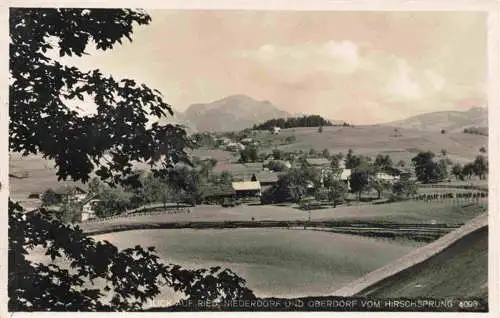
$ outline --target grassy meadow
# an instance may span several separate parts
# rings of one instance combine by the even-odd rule
[[[459,132],[442,134],[438,132],[416,130],[399,128],[400,136],[394,137],[394,127],[374,125],[372,126],[338,127],[324,127],[323,132],[319,133],[317,128],[295,128],[281,130],[280,137],[295,136],[295,142],[287,145],[278,146],[278,148],[288,151],[313,148],[317,150],[327,149],[332,153],[342,152],[346,153],[349,148],[353,149],[355,153],[364,155],[375,156],[380,153],[390,155],[394,162],[403,160],[407,162],[421,150],[425,151],[430,150],[437,154],[443,149],[447,149],[447,156],[452,160],[457,162],[466,163],[473,160],[482,146],[487,147],[488,143],[487,136],[467,134]]]
[[[448,203],[440,203],[436,202],[428,203],[421,201],[407,201],[388,204],[341,206],[334,208],[324,209],[311,211],[311,221],[341,220],[419,224],[438,224],[461,225],[482,213],[485,209],[478,205],[472,205],[463,207]],[[244,221],[250,221],[252,217],[257,221],[275,220],[280,221],[292,221],[299,220],[306,221],[309,217],[308,213],[293,206],[276,206],[267,205],[263,206],[240,206],[229,208],[225,208],[218,206],[199,206],[192,208],[192,213],[147,215],[119,218],[97,223],[83,223],[79,225],[84,230],[90,232],[104,230],[118,226],[125,226],[129,224],[156,224],[164,222]]]
[[[249,287],[253,289],[258,296],[265,297],[275,296],[280,297],[292,297],[318,295],[325,295],[333,292],[347,283],[404,255],[416,247],[414,242],[408,243],[383,240],[323,232],[302,230],[257,229],[205,230],[175,229],[177,230],[143,230],[104,234],[94,237],[100,240],[107,240],[121,248],[137,245],[148,246],[154,245],[163,259],[189,267],[204,267],[217,265],[229,268],[246,279]]]

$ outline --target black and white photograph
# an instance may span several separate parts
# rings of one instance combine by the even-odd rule
[[[163,8],[144,1],[144,7],[87,6],[83,2],[68,6],[8,5],[8,15],[8,86],[4,122],[8,129],[8,146],[2,188],[8,208],[3,231],[8,237],[2,269],[6,271],[7,293],[2,299],[8,312],[294,312],[415,312],[490,313],[498,306],[498,268],[498,253],[493,256],[489,230],[498,195],[498,173],[492,163],[497,162],[498,138],[492,143],[492,117],[499,107],[491,89],[496,74],[493,66],[491,29],[497,26],[498,1],[478,1],[478,9],[405,10],[404,5],[392,10],[302,7]]]

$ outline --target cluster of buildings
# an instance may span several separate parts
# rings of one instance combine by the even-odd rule
[[[238,142],[226,137],[215,138],[216,143],[220,146],[217,147],[221,150],[223,150],[233,152],[238,152],[243,150],[247,147],[246,146],[242,141]]]
[[[43,193],[39,192],[33,192],[28,195],[28,199],[39,201],[41,206],[43,206],[51,210],[56,211],[60,210],[63,202],[66,202],[72,204],[78,204],[81,208],[81,213],[75,215],[76,221],[85,221],[96,217],[94,209],[99,200],[93,195],[79,186],[62,186],[55,189],[49,189]],[[43,195],[50,195],[55,203],[51,204],[44,204],[43,199]]]
[[[244,138],[238,141],[225,136],[221,137],[215,138],[215,141],[218,145],[218,149],[233,152],[237,152],[243,150],[247,147],[252,145],[257,147],[259,143],[258,140],[254,140],[253,138]],[[279,127],[274,127],[270,129],[271,134],[276,135],[280,134],[281,128]]]
[[[282,173],[273,172],[268,170],[264,170],[259,172],[255,172],[248,174],[250,177],[244,177],[239,179],[241,180],[234,181],[229,185],[222,185],[214,186],[208,190],[208,193],[206,193],[204,199],[206,203],[211,203],[222,204],[227,199],[231,199],[249,202],[260,203],[261,194],[265,191],[278,183],[279,177]]]
[[[210,190],[206,197],[207,203],[221,203],[226,199],[259,199],[266,190],[278,184],[279,177],[287,172],[276,172],[263,168],[263,163],[255,163],[257,169],[252,169],[252,164],[246,164],[247,168],[250,172],[242,175],[237,173],[233,175],[237,181],[232,182],[232,184],[214,188]],[[331,162],[326,158],[307,158],[306,163],[320,172],[320,183],[323,183],[324,178],[331,173]],[[349,181],[352,173],[352,169],[346,169],[343,160],[339,165],[340,171],[336,179],[345,183],[348,189],[350,189]],[[380,172],[375,175],[375,179],[386,181],[392,183],[400,179],[400,173],[395,173],[391,174],[384,172]],[[312,191],[314,187],[312,180],[307,187]]]

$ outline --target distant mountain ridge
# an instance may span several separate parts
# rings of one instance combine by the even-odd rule
[[[427,113],[407,118],[407,119],[395,121],[383,124],[384,125],[410,129],[414,129],[432,131],[439,131],[443,129],[450,132],[458,132],[470,127],[481,127],[483,128],[488,127],[488,111],[486,107],[475,107],[465,111],[443,111]]]
[[[176,114],[177,121],[188,126],[192,129],[199,132],[204,131],[212,132],[221,131],[234,131],[252,127],[253,125],[274,118],[287,117],[291,115],[285,111],[279,109],[269,101],[259,101],[245,95],[234,95],[209,103],[199,103],[190,105],[185,112]]]

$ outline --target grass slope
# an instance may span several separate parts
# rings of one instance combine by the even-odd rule
[[[478,107],[463,111],[443,111],[427,113],[415,116],[402,120],[389,123],[388,125],[409,128],[413,128],[430,131],[440,131],[441,129],[445,129],[451,131],[461,132],[465,128],[473,126],[486,127],[487,131],[488,121],[488,109],[485,107]]]
[[[204,267],[216,265],[230,268],[247,280],[249,286],[261,297],[293,297],[317,295],[324,295],[355,279],[400,257],[416,247],[414,242],[405,243],[324,232],[297,230],[260,229],[203,230],[144,230],[113,233],[96,236],[96,239],[105,240],[124,248],[138,244],[144,246],[154,245],[162,258],[169,261],[191,267]]]
[[[451,133],[441,134],[440,132],[424,131],[412,129],[400,129],[401,137],[394,137],[394,127],[375,125],[371,126],[339,127],[324,127],[322,133],[318,133],[318,128],[307,128],[285,129],[275,139],[294,135],[296,139],[292,144],[277,146],[288,151],[313,148],[317,150],[327,149],[334,153],[341,152],[345,153],[351,147],[356,153],[373,156],[382,153],[390,155],[395,162],[402,160],[408,161],[421,150],[429,150],[438,154],[442,149],[446,149],[450,159],[461,162],[470,162],[479,152],[479,148],[488,144],[487,136],[474,135],[461,133]]]
[[[411,267],[370,287],[357,295],[361,296],[384,297],[487,297],[488,293],[488,227],[484,227],[469,234],[453,244],[440,253],[419,264]]]

